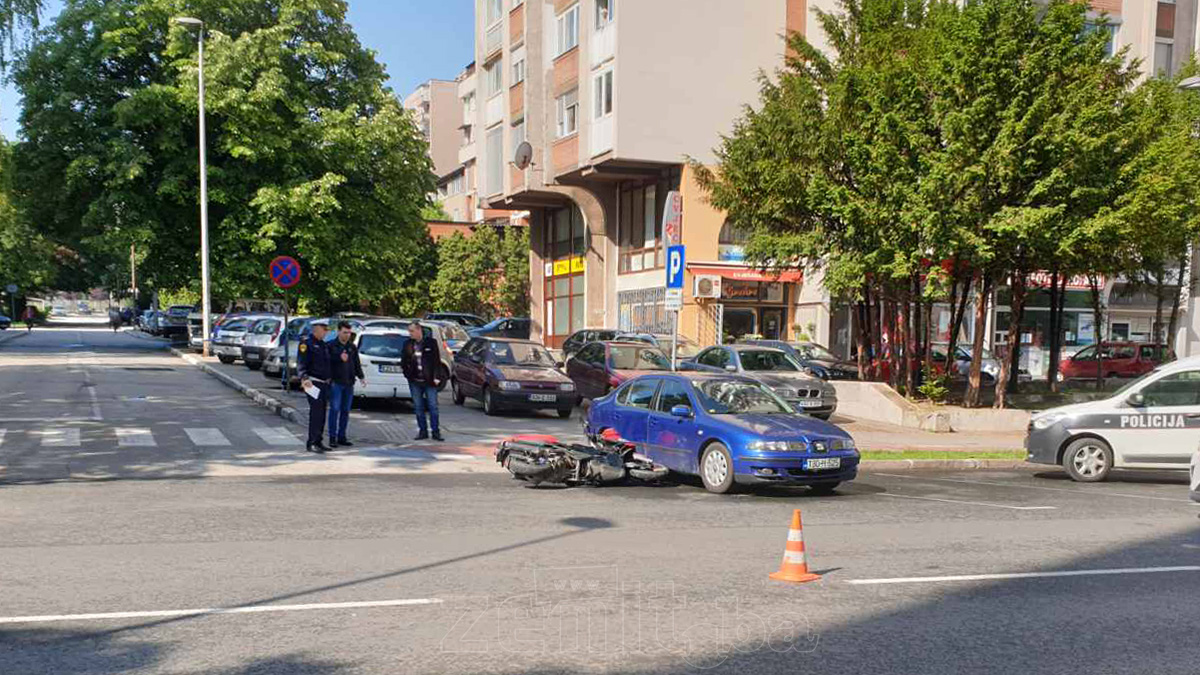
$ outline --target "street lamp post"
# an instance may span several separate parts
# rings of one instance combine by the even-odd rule
[[[197,28],[198,37],[199,152],[200,174],[201,263],[202,271],[202,344],[203,356],[209,356],[211,331],[208,225],[208,204],[207,181],[204,62],[204,22],[198,19],[189,17],[177,17],[173,20],[180,25]]]

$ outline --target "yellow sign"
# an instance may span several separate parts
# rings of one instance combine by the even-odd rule
[[[575,257],[570,260],[570,272],[575,273],[584,272],[585,268],[585,258],[581,257]]]
[[[553,274],[555,276],[565,275],[570,273],[571,265],[570,260],[564,259],[565,260],[554,261]]]

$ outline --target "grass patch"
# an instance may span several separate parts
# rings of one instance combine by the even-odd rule
[[[959,459],[988,459],[1011,460],[1024,460],[1026,456],[1025,450],[985,451],[936,451],[914,450],[891,451],[883,450],[859,450],[863,460],[936,460]]]

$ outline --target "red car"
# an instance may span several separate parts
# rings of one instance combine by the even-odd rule
[[[1174,360],[1173,354],[1169,354],[1165,346],[1160,344],[1148,343],[1117,342],[1104,344],[1100,351],[1100,368],[1097,367],[1097,355],[1098,349],[1096,345],[1086,347],[1060,363],[1060,380],[1094,378],[1101,373],[1105,378],[1122,377],[1137,377],[1149,372],[1166,361]]]
[[[658,348],[642,342],[612,342],[594,342],[584,345],[566,364],[566,374],[575,383],[576,391],[581,398],[592,399],[601,397],[627,380],[651,372],[671,371],[671,359]]]

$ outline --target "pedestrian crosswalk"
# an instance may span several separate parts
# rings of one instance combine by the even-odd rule
[[[176,425],[164,425],[158,428],[144,427],[90,427],[60,426],[23,428],[0,428],[0,452],[25,445],[33,445],[45,448],[78,448],[95,444],[115,443],[117,447],[131,450],[174,447],[183,445],[201,448],[258,447],[284,448],[304,445],[303,441],[287,427],[260,427],[224,430],[210,427],[180,427]]]

